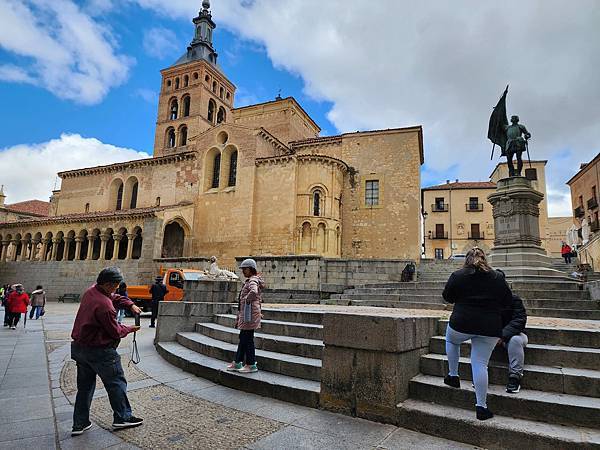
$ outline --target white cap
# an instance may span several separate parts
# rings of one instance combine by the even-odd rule
[[[239,267],[241,268],[239,269],[246,268],[251,268],[255,270],[257,270],[257,265],[255,260],[253,259],[247,259],[243,260]]]

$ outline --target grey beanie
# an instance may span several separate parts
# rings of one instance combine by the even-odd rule
[[[111,283],[115,283],[119,284],[124,280],[122,273],[118,267],[109,267],[102,270],[99,274],[96,281],[97,284],[102,284],[110,282]]]
[[[244,260],[243,260],[239,267],[241,268],[239,269],[246,268],[251,268],[255,270],[256,272],[257,268],[257,265],[255,260],[253,259],[246,259]]]

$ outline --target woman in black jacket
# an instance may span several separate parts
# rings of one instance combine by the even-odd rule
[[[464,267],[451,275],[443,292],[444,301],[454,304],[446,335],[446,350],[450,372],[444,379],[444,383],[452,387],[460,388],[460,381],[458,373],[460,350],[460,344],[471,339],[471,365],[476,397],[476,415],[479,420],[485,420],[494,416],[487,407],[488,363],[492,352],[502,334],[503,327],[502,318],[502,310],[511,306],[512,295],[502,272],[493,270],[487,262],[484,251],[476,247],[467,252]]]

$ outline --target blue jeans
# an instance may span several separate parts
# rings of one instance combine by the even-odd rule
[[[120,309],[118,310],[117,311],[117,319],[118,323],[122,323],[122,322],[125,317],[125,311],[124,309]]]
[[[448,358],[449,372],[449,376],[459,376],[458,372],[460,352],[460,344],[471,339],[471,353],[470,357],[472,372],[472,378],[475,389],[477,405],[485,408],[487,407],[488,371],[488,363],[493,350],[497,343],[499,338],[461,333],[454,330],[448,324],[446,335],[446,353]]]
[[[36,306],[32,308],[36,309],[35,310],[35,317],[37,321],[41,315],[41,313],[43,309],[43,306]]]
[[[114,348],[93,348],[80,346],[75,343],[71,343],[71,357],[77,364],[77,392],[73,417],[73,426],[85,426],[90,422],[89,417],[90,408],[96,385],[96,374],[100,377],[106,389],[113,412],[114,421],[120,421],[128,419],[132,416],[131,408],[126,394],[127,384],[121,363],[120,356]]]

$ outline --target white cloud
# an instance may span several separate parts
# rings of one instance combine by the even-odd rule
[[[127,78],[133,59],[118,53],[116,40],[110,29],[80,9],[73,0],[0,0],[0,47],[21,58],[24,62],[10,72],[6,70],[0,72],[0,80],[25,82],[40,86],[48,90],[58,97],[85,104],[94,104],[100,102],[112,87],[121,85]]]
[[[23,69],[17,66],[9,64],[4,65],[0,65],[0,79],[5,81],[21,83],[33,83],[34,79]]]
[[[154,27],[144,31],[144,36],[143,45],[145,52],[149,55],[158,59],[162,59],[169,58],[174,59],[174,55],[178,54],[179,51],[183,52],[178,43],[175,33],[171,30],[161,27]]]
[[[134,92],[134,96],[140,98],[150,104],[158,106],[158,93],[155,91],[150,89],[140,88]]]
[[[94,138],[85,138],[77,134],[62,134],[60,138],[37,144],[22,144],[11,147],[0,149],[0,167],[2,167],[2,179],[9,204],[31,199],[48,200],[57,178],[56,174],[61,171],[107,164],[150,157],[147,153],[106,144]]]

